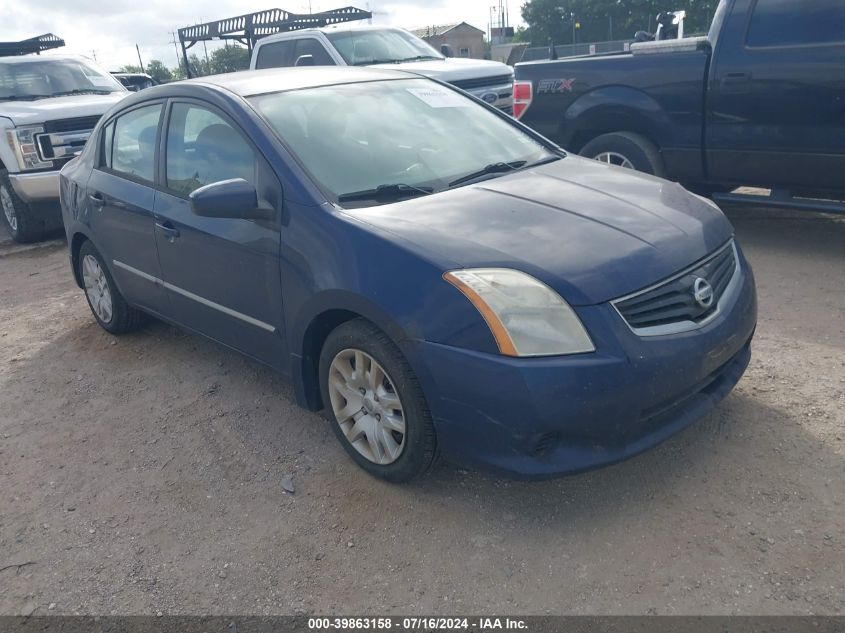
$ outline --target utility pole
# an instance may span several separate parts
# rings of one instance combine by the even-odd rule
[[[97,58],[96,54],[96,50],[94,49],[91,50],[91,51],[93,59],[94,59],[95,63],[98,61]]]
[[[171,43],[174,45],[174,48],[177,59],[177,63],[176,67],[177,71],[180,67],[182,62],[179,53],[176,36],[176,31],[171,31],[170,33],[172,37]]]
[[[141,73],[145,73],[144,67],[139,48],[138,44],[136,42],[136,51],[138,56],[139,64],[141,68]]]

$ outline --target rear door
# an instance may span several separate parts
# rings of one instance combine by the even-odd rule
[[[845,3],[841,0],[737,0],[718,40],[710,86],[706,141],[709,173],[712,180],[753,185],[774,185],[798,188],[845,189],[842,175],[845,171]]]
[[[155,199],[156,239],[163,276],[175,317],[180,323],[267,363],[278,366],[287,356],[284,345],[279,257],[280,235],[281,187],[270,166],[233,121],[207,103],[191,100],[173,100],[170,105],[162,144],[161,189]],[[256,185],[260,200],[278,210],[274,221],[199,217],[192,212],[188,195],[199,187],[231,178],[243,178]]]
[[[156,144],[159,136],[164,103],[157,101],[145,103],[121,113],[104,126],[99,139],[100,150],[96,165],[88,182],[89,225],[97,248],[106,260],[121,292],[129,302],[157,313],[167,313],[167,299],[159,283],[161,275],[155,241],[153,212],[156,194],[154,183],[157,166]]]

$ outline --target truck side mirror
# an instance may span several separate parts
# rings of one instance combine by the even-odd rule
[[[313,55],[309,54],[305,54],[299,56],[296,60],[294,65],[295,67],[304,66],[315,66],[315,61]]]
[[[440,46],[440,52],[446,57],[452,57],[454,56],[453,52],[451,48],[448,44],[444,44]]]

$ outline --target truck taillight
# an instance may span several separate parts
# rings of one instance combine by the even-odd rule
[[[516,80],[513,85],[513,115],[515,119],[520,119],[532,101],[532,83],[529,81],[524,81]]]

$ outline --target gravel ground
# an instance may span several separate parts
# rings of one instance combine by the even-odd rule
[[[752,364],[738,387],[715,412],[663,445],[632,460],[604,470],[541,483],[512,482],[443,465],[417,485],[396,487],[369,478],[346,457],[323,419],[296,407],[287,381],[214,344],[159,323],[117,340],[99,329],[71,278],[63,242],[53,241],[32,249],[0,244],[0,613],[172,614],[402,613],[637,614],[842,614],[845,610],[845,301],[845,220],[761,210],[734,210],[730,214],[759,279],[760,317]],[[291,476],[296,493],[287,493],[280,482]]]

